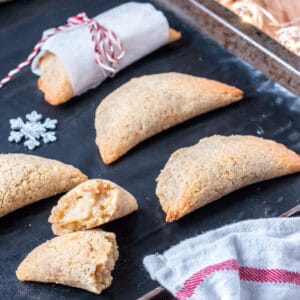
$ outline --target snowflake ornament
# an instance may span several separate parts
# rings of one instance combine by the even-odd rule
[[[26,114],[26,120],[25,122],[19,117],[15,119],[9,119],[11,130],[8,140],[10,142],[14,142],[19,143],[23,140],[25,140],[24,145],[26,147],[30,150],[32,150],[41,145],[39,141],[41,138],[45,144],[56,141],[57,140],[55,131],[48,131],[56,129],[57,120],[48,118],[42,123],[42,115],[37,113],[36,111],[32,111],[30,114]]]

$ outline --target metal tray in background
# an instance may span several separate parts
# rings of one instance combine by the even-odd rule
[[[212,39],[222,45],[232,53],[240,57],[255,67],[299,96],[300,96],[300,57],[290,51],[264,32],[252,25],[243,23],[237,15],[214,0],[155,0],[155,2],[166,8],[185,21],[206,34]]]
[[[140,208],[138,212],[104,226],[103,229],[115,232],[118,240],[120,256],[114,272],[112,285],[99,296],[79,289],[54,284],[24,283],[17,281],[15,270],[26,254],[39,244],[53,237],[50,226],[47,220],[51,209],[59,197],[44,200],[19,210],[0,219],[0,290],[1,300],[12,299],[134,299],[157,286],[141,265],[144,255],[162,251],[184,239],[231,222],[252,218],[277,216],[300,202],[300,175],[293,175],[249,186],[204,207],[174,223],[167,224],[155,194],[155,179],[173,151],[179,148],[195,144],[201,138],[215,134],[251,134],[273,139],[283,143],[294,150],[300,152],[300,100],[260,73],[172,15],[166,12],[171,25],[183,33],[182,40],[159,50],[129,67],[114,78],[106,80],[101,86],[59,107],[52,107],[45,102],[36,87],[36,78],[28,68],[20,73],[14,80],[0,91],[0,137],[0,153],[21,152],[39,155],[70,163],[78,167],[91,178],[98,177],[110,179],[123,186],[137,197]],[[94,115],[96,107],[104,97],[132,77],[150,73],[177,71],[219,80],[236,86],[244,90],[245,98],[239,103],[201,116],[174,127],[142,143],[112,165],[106,166],[102,163],[95,144]],[[91,17],[123,2],[118,0],[70,1],[58,1],[19,0],[0,6],[0,73],[4,75],[27,55],[45,28],[63,24],[68,17],[85,10]],[[9,119],[23,115],[35,109],[45,116],[58,119],[58,141],[39,148],[32,153],[19,144],[8,144],[7,139],[9,132]]]

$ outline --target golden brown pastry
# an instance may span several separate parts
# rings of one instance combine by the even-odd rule
[[[36,156],[21,154],[0,154],[0,217],[5,215],[17,209],[42,199],[70,190],[87,179],[87,178],[81,171],[74,167],[58,161]]]
[[[41,75],[38,81],[38,88],[43,92],[46,101],[53,105],[58,105],[63,103],[67,101],[73,97],[73,90],[67,74],[63,66],[60,62],[55,55],[47,51],[40,59],[39,62]]]
[[[22,281],[32,281],[61,284],[84,289],[97,294],[100,294],[102,290],[110,286],[112,279],[111,273],[114,268],[116,260],[118,259],[118,249],[116,241],[115,234],[99,230],[91,230],[87,231],[81,231],[68,234],[54,238],[42,244],[31,251],[19,266],[16,272],[17,278]]]
[[[127,191],[111,181],[99,179],[93,179],[82,183],[70,191],[59,200],[56,206],[53,207],[49,218],[49,222],[52,223],[52,229],[55,235],[59,235],[75,231],[88,229],[96,227],[129,214],[138,209],[138,206],[135,198]]]
[[[66,102],[72,98],[74,94],[68,75],[63,66],[57,57],[52,53],[47,51],[39,60],[39,65],[41,74],[38,80],[38,88],[44,93],[44,97],[47,102],[53,105],[58,105]],[[169,43],[173,42],[181,38],[181,33],[171,28],[169,30]]]
[[[106,97],[97,108],[95,121],[96,133],[96,142],[103,160],[107,164],[112,163],[132,148],[142,141],[160,132],[177,124],[212,110],[228,105],[241,99],[243,95],[242,91],[234,87],[215,81],[184,74],[176,73],[164,73],[139,77],[131,80]]]
[[[163,209],[166,214],[166,221],[170,222],[178,219],[202,206],[214,201],[235,190],[254,183],[300,171],[300,156],[283,145],[273,141],[253,136],[245,136],[235,135],[227,137],[216,135],[208,138],[201,139],[200,142],[193,146],[179,149],[173,153],[157,179],[157,184],[156,193]]]

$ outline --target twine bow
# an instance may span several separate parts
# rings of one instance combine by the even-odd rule
[[[89,32],[93,45],[93,49],[95,53],[95,60],[106,73],[111,77],[116,73],[116,66],[119,61],[123,58],[125,53],[124,48],[120,40],[113,31],[109,30],[92,18],[89,18],[84,12],[76,15],[68,19],[66,24],[56,27],[49,31],[45,37],[39,40],[27,58],[15,68],[9,72],[7,76],[3,78],[0,82],[0,89],[4,85],[11,80],[12,77],[25,67],[30,64],[39,51],[42,46],[49,38],[57,33],[72,27],[80,25],[84,25],[88,27]]]

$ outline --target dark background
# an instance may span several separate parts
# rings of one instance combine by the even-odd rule
[[[112,285],[100,297],[79,289],[52,284],[26,283],[19,282],[15,275],[16,268],[30,250],[53,236],[47,220],[51,209],[59,197],[54,197],[29,206],[0,219],[0,299],[135,299],[158,285],[149,278],[142,265],[144,255],[162,251],[186,238],[229,223],[251,218],[276,216],[300,202],[300,175],[294,175],[253,185],[231,194],[187,216],[175,223],[167,224],[155,194],[155,179],[173,151],[181,147],[193,145],[201,138],[215,134],[251,134],[270,138],[285,144],[300,153],[300,101],[278,85],[227,52],[171,15],[167,14],[170,24],[184,34],[182,40],[159,50],[121,72],[113,79],[108,79],[99,87],[59,107],[53,107],[46,103],[37,88],[37,80],[28,67],[19,74],[6,86],[0,90],[0,153],[19,152],[39,155],[69,163],[79,168],[91,178],[98,177],[110,179],[123,186],[137,197],[140,208],[138,212],[104,226],[105,230],[117,233],[120,255],[113,275],[114,279]],[[236,86],[244,90],[245,98],[241,102],[196,118],[168,130],[142,143],[112,165],[106,166],[102,163],[95,144],[94,115],[96,107],[104,97],[132,77],[146,74],[177,71],[219,80]],[[72,0],[58,1],[19,0],[0,6],[0,78],[4,76],[28,55],[44,29],[63,24],[69,16],[85,10],[92,17],[124,1],[114,1],[96,0],[92,1]],[[9,133],[9,119],[24,115],[34,110],[58,121],[57,142],[42,146],[31,153],[21,144],[10,144],[7,140]]]

